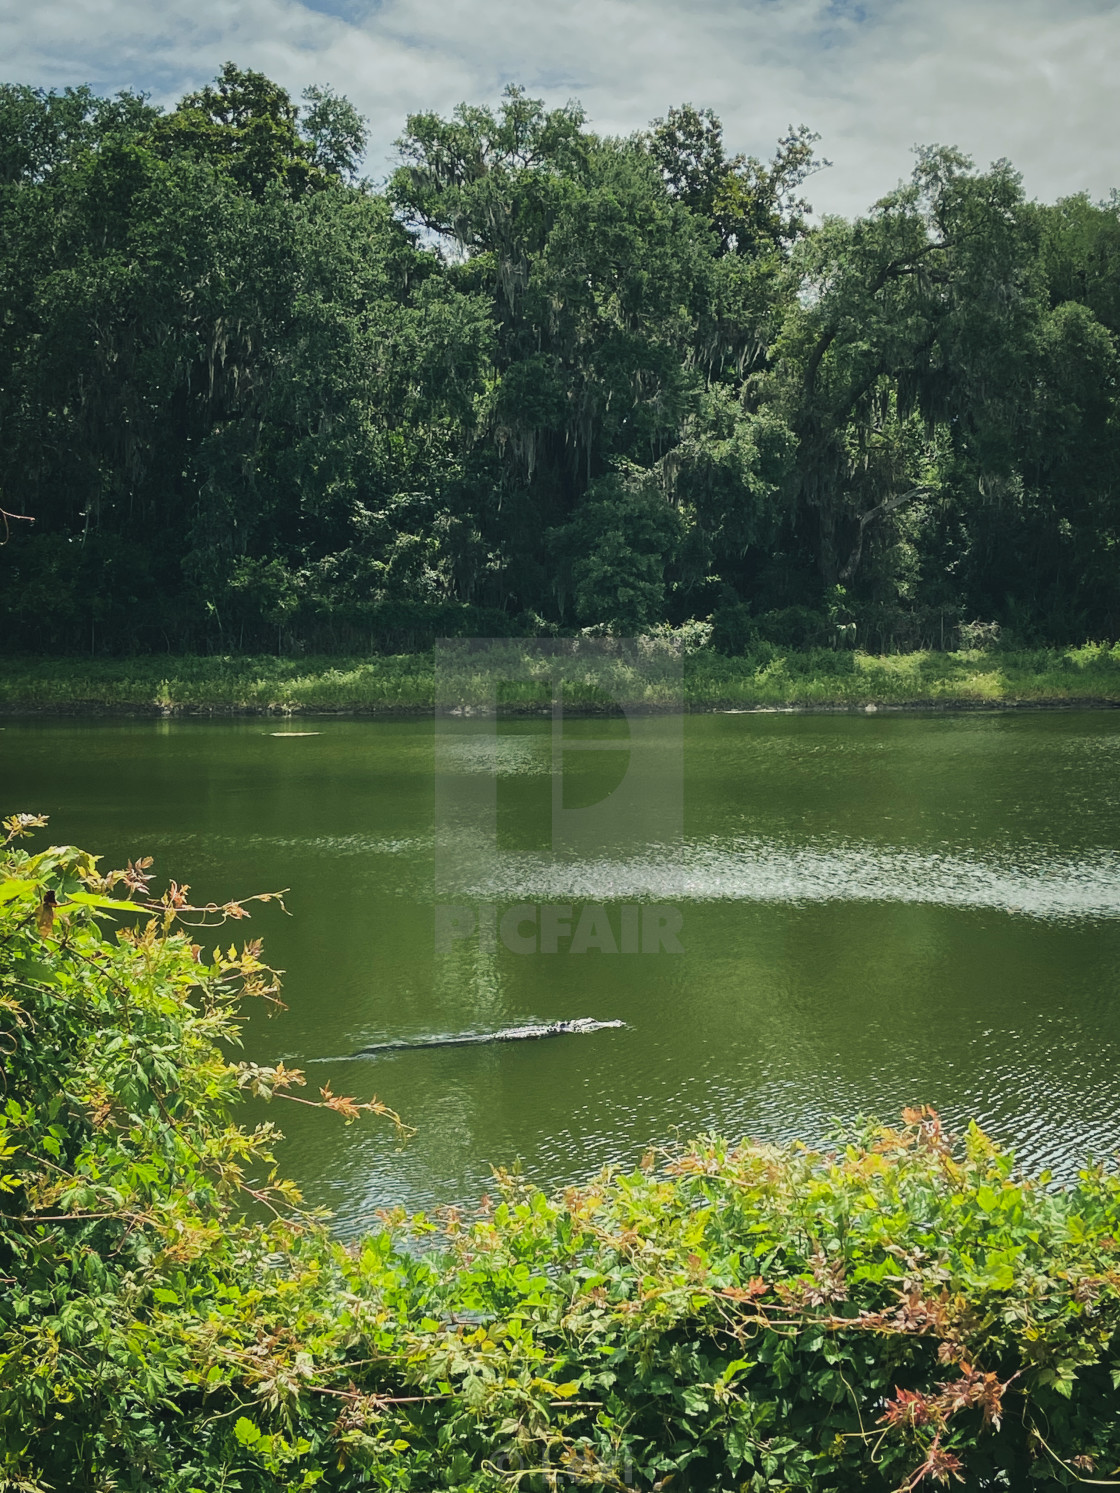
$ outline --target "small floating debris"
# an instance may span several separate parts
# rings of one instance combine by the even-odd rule
[[[269,734],[275,738],[308,737],[321,735],[323,733],[316,731],[290,731],[286,732],[274,732]]]

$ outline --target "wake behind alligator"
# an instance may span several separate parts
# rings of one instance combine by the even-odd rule
[[[490,1043],[535,1040],[564,1035],[588,1033],[609,1028],[622,1028],[626,1024],[620,1020],[598,1021],[589,1017],[552,1023],[541,1023],[510,1027],[487,1033],[465,1033],[395,1040],[366,1046],[353,1053],[352,1057],[376,1056],[383,1053],[414,1049],[474,1045]]]

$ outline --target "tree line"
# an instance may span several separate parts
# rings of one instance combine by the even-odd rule
[[[1119,199],[1031,202],[1007,161],[981,172],[955,148],[919,149],[912,177],[858,218],[813,220],[804,192],[820,161],[811,131],[791,128],[768,161],[732,152],[714,113],[685,104],[627,139],[596,135],[575,103],[555,110],[511,87],[499,105],[409,116],[384,186],[360,178],[366,126],[352,104],[326,87],[308,89],[298,103],[265,76],[227,64],[215,82],[162,111],[140,94],[0,88],[0,541],[0,631],[10,649],[89,652],[410,649],[441,635],[632,631],[710,619],[716,646],[737,652],[761,637],[783,645],[946,646],[1002,631],[1025,643],[1120,636]]]

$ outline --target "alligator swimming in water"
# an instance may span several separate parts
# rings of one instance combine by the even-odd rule
[[[415,1049],[540,1039],[562,1035],[587,1033],[603,1029],[624,1027],[625,1023],[619,1020],[599,1021],[587,1017],[573,1020],[544,1024],[533,1024],[508,1028],[488,1033],[466,1033],[444,1036],[423,1037],[410,1040],[398,1040],[366,1046],[354,1053],[354,1057],[377,1055],[381,1053]]]

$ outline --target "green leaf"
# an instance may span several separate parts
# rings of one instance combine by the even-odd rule
[[[72,903],[97,909],[113,911],[138,911],[137,904],[127,900],[110,898],[103,895],[84,892],[74,892],[67,897],[67,904]]]
[[[239,1417],[234,1426],[234,1436],[240,1444],[248,1448],[254,1446],[261,1440],[262,1432],[253,1422],[244,1417]]]
[[[13,965],[13,974],[21,981],[60,989],[63,982],[55,969],[43,961],[32,959],[23,959]]]
[[[32,880],[7,880],[0,883],[0,906],[22,895],[31,898],[37,897],[40,889],[40,883]]]

